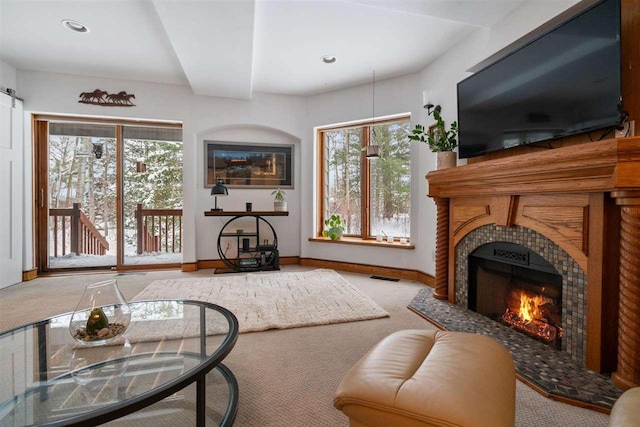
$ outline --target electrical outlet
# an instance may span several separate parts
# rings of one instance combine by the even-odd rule
[[[634,136],[635,134],[635,121],[624,122],[624,127],[621,131],[616,129],[614,134],[614,138],[618,138]]]

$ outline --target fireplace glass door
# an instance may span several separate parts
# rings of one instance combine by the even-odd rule
[[[470,309],[532,337],[560,349],[562,334],[562,276],[541,256],[519,245],[501,242],[495,242],[479,247],[469,257],[469,293],[468,304]]]

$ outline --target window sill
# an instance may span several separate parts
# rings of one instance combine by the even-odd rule
[[[359,238],[349,237],[344,237],[338,240],[332,240],[328,238],[324,237],[313,237],[308,239],[311,242],[318,242],[336,244],[344,244],[351,245],[368,246],[389,248],[398,249],[405,249],[414,250],[415,246],[409,243],[403,244],[398,241],[391,243],[385,242],[379,242],[371,239],[367,240]]]

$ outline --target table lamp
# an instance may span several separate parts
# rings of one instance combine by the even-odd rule
[[[217,207],[217,197],[220,196],[227,196],[228,194],[228,190],[224,184],[224,181],[220,178],[218,178],[216,185],[213,187],[210,194],[215,196],[215,207],[211,210],[214,211],[223,211],[223,209]]]

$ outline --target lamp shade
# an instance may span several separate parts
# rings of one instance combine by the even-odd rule
[[[224,182],[222,179],[218,178],[216,185],[212,188],[211,193],[211,195],[220,196],[224,196],[228,195],[228,190],[224,184]]]

